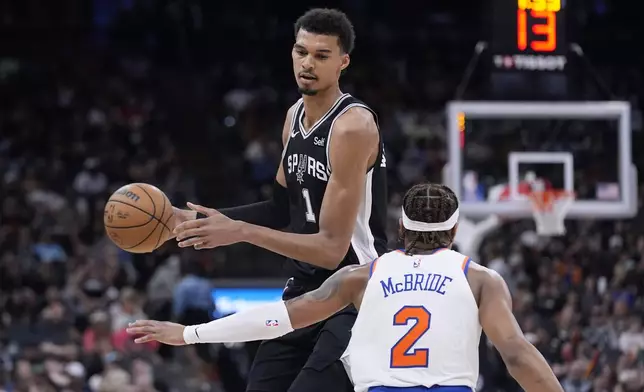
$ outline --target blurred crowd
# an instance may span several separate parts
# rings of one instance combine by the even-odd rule
[[[192,200],[217,208],[267,198],[281,152],[279,136],[285,110],[295,99],[289,59],[292,22],[304,7],[276,15],[260,0],[247,9],[232,3],[224,14],[205,2],[184,9],[175,2],[116,2],[96,2],[92,33],[69,42],[49,37],[47,50],[37,43],[47,37],[21,37],[22,54],[0,59],[0,174],[0,391],[146,392],[180,390],[241,391],[250,358],[244,347],[209,345],[182,349],[134,344],[123,330],[129,321],[147,317],[197,323],[209,318],[214,308],[210,294],[213,278],[283,277],[279,256],[243,244],[207,252],[180,252],[172,243],[149,255],[132,255],[116,249],[104,235],[101,216],[106,198],[123,183],[149,182],[163,189],[176,206]],[[566,237],[547,239],[535,235],[533,222],[507,222],[485,239],[479,252],[480,262],[500,272],[512,290],[516,314],[527,336],[549,360],[567,392],[632,392],[644,390],[644,215],[625,221],[568,221]],[[373,18],[359,17],[369,9],[365,1],[344,4],[358,30],[358,48],[343,86],[377,109],[386,143],[390,191],[390,239],[394,247],[399,207],[404,188],[417,181],[441,181],[441,170],[446,162],[444,104],[454,94],[477,37],[472,20],[479,17],[434,4],[426,13],[403,11],[383,2],[369,11]],[[642,57],[630,62],[614,55],[615,64],[598,61],[599,73],[619,99],[630,100],[639,114],[642,88]],[[496,352],[484,342],[481,346],[480,391],[518,391]],[[643,145],[641,123],[634,136],[633,146]],[[602,21],[598,12],[588,9],[584,17]],[[634,153],[640,172],[644,172],[643,156]],[[479,84],[467,94],[481,94]],[[259,44],[270,38],[276,46]]]
[[[641,213],[637,219],[617,222],[567,221],[567,236],[547,239],[538,236],[530,224],[519,222],[506,225],[485,239],[481,254],[486,264],[504,277],[513,295],[515,313],[527,337],[545,356],[562,382],[566,392],[641,391],[644,386],[644,217]],[[501,360],[496,351],[482,349],[482,383],[495,385],[491,390],[516,390],[516,384],[504,373]]]

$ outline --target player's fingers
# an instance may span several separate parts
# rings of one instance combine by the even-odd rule
[[[215,214],[216,210],[199,205],[188,202],[187,205],[189,208],[193,210],[203,214],[207,216],[211,216]]]
[[[142,326],[144,327],[130,327],[125,330],[130,334],[137,335],[145,334],[149,334],[158,332],[158,327],[146,326]]]
[[[194,246],[200,244],[204,242],[204,239],[201,237],[192,237],[178,243],[178,246],[183,248],[188,247]]]
[[[153,334],[149,334],[142,337],[137,338],[133,341],[138,344],[139,344],[157,340],[155,336],[157,335]]]
[[[156,325],[156,322],[152,320],[136,320],[135,322],[129,323],[128,327],[139,327],[152,326]]]
[[[182,241],[189,238],[196,237],[202,237],[202,240],[206,238],[208,235],[208,228],[204,226],[205,227],[199,227],[195,229],[192,229],[184,231],[184,232],[177,235],[177,239],[178,241]]]
[[[198,250],[205,249],[210,249],[215,247],[208,241],[203,241],[202,243],[194,245],[194,249]]]
[[[201,227],[206,224],[203,219],[194,219],[196,220],[192,220],[184,222],[176,226],[174,230],[174,234],[178,234],[187,230]]]
[[[208,234],[206,229],[202,227],[201,228],[189,229],[177,234],[176,239],[177,241],[181,241],[188,238],[195,237],[203,237],[207,235]]]

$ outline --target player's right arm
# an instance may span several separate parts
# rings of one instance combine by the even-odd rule
[[[282,229],[288,226],[290,222],[290,210],[285,176],[282,161],[280,161],[273,186],[273,196],[268,200],[241,206],[219,209],[219,212],[234,220],[244,221],[248,223],[273,229]],[[197,217],[197,212],[193,210],[185,210],[174,207],[175,222],[174,227],[183,222],[196,219]],[[283,148],[286,148],[286,144],[290,136],[291,124],[296,105],[295,103],[288,111],[283,127],[282,136]]]
[[[128,326],[128,333],[135,335],[142,335],[135,340],[136,344],[152,341],[158,341],[165,344],[176,345],[199,343],[218,343],[241,342],[273,339],[284,335],[296,329],[307,327],[328,318],[353,302],[358,308],[369,278],[370,264],[360,266],[354,265],[345,267],[337,271],[317,289],[287,301],[280,301],[249,309],[205,324],[186,326],[174,323],[149,320],[140,320]]]
[[[470,268],[470,272],[480,276],[479,319],[484,332],[500,353],[511,375],[526,392],[563,392],[563,389],[544,357],[525,337],[512,312],[512,300],[506,284],[502,277],[494,271],[480,266]]]

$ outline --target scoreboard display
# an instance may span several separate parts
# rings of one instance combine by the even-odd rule
[[[566,39],[566,6],[567,0],[494,0],[493,12],[491,16],[492,26],[492,38],[490,44],[493,63],[493,67],[499,70],[537,71],[565,71],[567,61],[568,43]]]

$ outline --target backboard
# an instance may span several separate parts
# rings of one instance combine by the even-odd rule
[[[630,106],[628,102],[512,102],[452,101],[447,107],[449,162],[444,171],[444,182],[452,187],[461,200],[461,210],[465,216],[481,219],[493,214],[517,218],[532,217],[531,206],[526,196],[527,192],[555,188],[574,192],[578,195],[566,217],[604,219],[633,217],[637,211],[637,173],[632,161]]]

